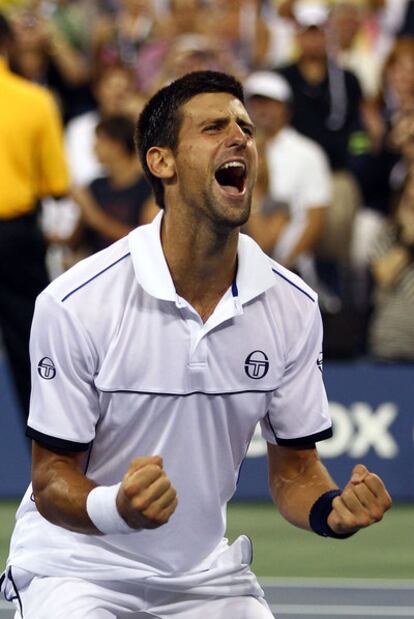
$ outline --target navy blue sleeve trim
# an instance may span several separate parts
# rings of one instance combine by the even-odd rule
[[[295,438],[293,439],[286,439],[280,438],[275,435],[276,440],[278,445],[285,446],[304,446],[309,445],[322,440],[325,440],[332,437],[333,434],[332,427],[327,429],[309,436]]]
[[[130,255],[130,252],[127,253],[97,273],[86,281],[84,282],[76,288],[64,296],[61,300],[62,302],[66,301],[69,297],[82,288],[111,268]]]
[[[26,436],[47,447],[67,452],[83,452],[88,450],[91,446],[91,442],[87,443],[80,443],[58,438],[44,434],[28,426],[26,430]]]
[[[315,302],[315,299],[308,293],[296,284],[289,279],[284,275],[272,267],[272,271],[291,285],[301,292],[306,296],[313,302]]]

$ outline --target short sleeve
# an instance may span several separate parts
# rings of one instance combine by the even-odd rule
[[[58,302],[45,291],[37,299],[31,333],[30,346],[32,389],[27,432],[27,436],[48,446],[71,451],[83,451],[88,449],[95,436],[95,428],[99,415],[98,400],[93,381],[96,363],[96,354],[86,332],[75,316],[70,313],[62,303]]]
[[[315,302],[315,309],[307,327],[292,351],[288,356],[285,371],[280,385],[274,393],[269,409],[265,417],[261,422],[262,434],[266,441],[275,444],[290,446],[308,445],[332,436],[332,431],[327,398],[322,375],[322,323],[319,308]]]

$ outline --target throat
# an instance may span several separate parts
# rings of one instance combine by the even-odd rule
[[[228,286],[217,294],[205,296],[204,298],[192,299],[187,299],[188,301],[197,312],[199,315],[203,323],[206,323],[207,321],[214,312],[216,308],[227,291],[229,287]]]

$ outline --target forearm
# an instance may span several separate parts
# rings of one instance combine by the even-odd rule
[[[76,532],[88,534],[100,534],[98,530],[91,521],[86,511],[86,501],[89,493],[97,484],[86,477],[78,466],[79,458],[72,460],[63,454],[54,453],[52,457],[42,460],[45,451],[40,445],[34,445],[33,452],[33,471],[32,476],[34,500],[41,515],[53,524]]]
[[[103,212],[97,209],[88,213],[87,222],[89,225],[106,238],[112,241],[118,240],[127,235],[133,228],[109,216]]]
[[[80,208],[81,214],[81,220],[90,227],[111,241],[116,241],[129,233],[134,227],[128,226],[106,214],[99,206],[96,202],[93,196],[88,189],[80,187],[73,187],[71,191],[72,198],[76,201]]]
[[[297,258],[304,253],[313,251],[322,235],[325,221],[325,210],[314,209],[315,211],[309,218],[306,226],[287,256],[285,262],[288,267],[293,266],[295,263]]]
[[[371,267],[372,273],[377,284],[383,288],[390,288],[398,282],[402,272],[410,262],[410,255],[407,249],[399,245],[394,245],[387,253],[373,261]]]
[[[259,245],[263,251],[271,255],[279,239],[282,232],[289,220],[288,214],[284,212],[279,212],[271,215],[253,214],[250,217],[244,229]]]
[[[64,77],[70,84],[74,85],[85,84],[90,77],[90,72],[87,63],[80,53],[75,50],[61,35],[54,35],[50,41],[50,51],[57,65]]]
[[[317,499],[326,492],[338,487],[331,477],[326,469],[319,459],[317,451],[313,449],[309,450],[305,449],[300,451],[295,450],[295,459],[291,459],[289,453],[285,454],[290,448],[275,448],[285,452],[283,461],[274,460],[269,472],[269,485],[272,498],[282,516],[292,524],[303,529],[310,530],[309,519],[310,510]]]

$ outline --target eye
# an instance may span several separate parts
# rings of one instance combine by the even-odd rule
[[[255,128],[249,125],[245,125],[241,127],[244,133],[249,136],[252,137],[255,135]]]
[[[211,132],[217,131],[220,130],[221,126],[219,123],[212,123],[204,127],[204,131]]]

